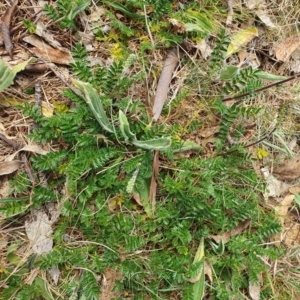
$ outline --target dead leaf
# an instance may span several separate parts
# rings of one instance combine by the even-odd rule
[[[208,43],[207,43],[205,39],[202,39],[201,41],[196,44],[195,48],[199,49],[201,53],[203,58],[206,60],[211,54],[213,50],[212,49]]]
[[[264,10],[259,10],[255,12],[257,13],[256,14],[263,23],[268,27],[272,28],[276,28],[277,26],[272,22],[270,18]]]
[[[278,218],[281,222],[282,226],[283,224],[285,219],[288,213],[290,207],[291,207],[294,200],[295,195],[291,194],[287,194],[282,201],[276,206],[275,207],[276,214]]]
[[[207,138],[212,136],[219,131],[219,125],[215,126],[212,126],[208,127],[203,130],[200,130],[199,135],[200,136],[204,138]]]
[[[289,193],[296,195],[294,194],[300,194],[300,187],[298,186],[294,186],[289,188]]]
[[[111,213],[114,213],[120,210],[121,207],[124,202],[125,196],[124,198],[124,194],[117,194],[108,200],[108,208]]]
[[[114,291],[115,284],[115,280],[122,281],[123,277],[123,275],[119,272],[113,269],[109,268],[107,269],[106,269],[102,276],[100,300],[116,299],[121,294],[118,292]]]
[[[232,24],[234,13],[233,8],[234,2],[233,4],[232,0],[227,0],[227,4],[228,8],[227,6],[228,13],[226,21],[226,27],[230,27]]]
[[[153,118],[156,122],[157,121],[160,115],[163,108],[163,106],[167,98],[169,87],[172,77],[173,72],[178,62],[179,58],[179,54],[177,50],[178,49],[173,49],[171,50],[170,50],[166,59],[164,65],[159,81],[157,87],[156,94],[153,106]]]
[[[73,62],[73,59],[71,55],[68,50],[63,49],[65,48],[60,47],[60,49],[55,49],[51,47],[47,44],[40,38],[37,36],[33,35],[29,35],[25,37],[24,36],[23,40],[28,43],[35,47],[30,49],[32,50],[31,51],[36,54],[40,55],[44,60],[63,65],[67,65]]]
[[[207,261],[206,259],[204,262],[204,274],[207,275],[208,278],[211,284],[213,283],[212,268],[211,266]]]
[[[24,281],[27,285],[32,285],[32,284],[34,280],[37,276],[40,270],[38,269],[40,268],[33,268],[35,269],[31,269],[29,275],[28,273]]]
[[[228,242],[232,236],[235,236],[241,233],[248,227],[251,222],[251,220],[250,219],[240,223],[237,227],[229,231],[224,233],[221,235],[209,235],[208,237],[214,240],[218,243],[220,243],[222,240],[223,244],[224,244]]]
[[[34,253],[39,254],[47,253],[51,251],[53,247],[53,240],[51,236],[53,232],[49,219],[46,213],[42,211],[36,211],[32,217],[32,220],[28,221],[25,221],[25,228],[27,236],[31,243],[31,246]]]
[[[241,49],[238,53],[239,61],[239,66],[243,65],[245,60],[246,60],[247,55],[247,51],[245,49]]]
[[[9,179],[8,181],[7,177],[2,177],[0,183],[0,199],[3,199],[9,196],[10,186]],[[1,220],[1,215],[0,218]],[[1,236],[0,239],[1,241]]]
[[[59,269],[57,267],[53,267],[48,270],[48,271],[55,285],[57,285],[60,273]]]
[[[186,31],[186,27],[184,23],[176,19],[171,19],[173,18],[169,19],[170,23],[173,25],[174,33],[176,34],[180,33],[184,33]]]
[[[42,57],[43,59],[52,63],[64,65],[67,65],[73,62],[73,60],[69,52],[62,51],[57,49],[53,49],[51,48],[45,49],[33,48],[30,50],[35,53]]]
[[[283,163],[278,165],[279,166],[274,167],[273,174],[278,178],[282,180],[292,180],[296,179],[300,177],[300,156],[298,156],[291,159],[287,160]]]
[[[93,10],[89,16],[88,14],[88,21],[93,22],[97,22],[101,21],[103,22],[100,17],[103,16],[105,16],[106,10],[107,9],[103,9],[105,8],[101,6],[97,6],[93,8]]]
[[[0,97],[0,106],[8,107],[12,106],[16,106],[19,105],[24,106],[25,101],[14,98],[4,98]],[[47,117],[51,117],[53,114],[53,108],[50,106],[44,101],[42,101],[42,114]],[[27,101],[27,103],[31,103],[35,101]]]
[[[262,168],[261,171],[266,181],[267,186],[266,187],[266,192],[264,193],[264,197],[266,201],[270,198],[268,197],[275,197],[283,195],[288,189],[289,187],[289,185],[277,179],[269,172],[268,167],[264,167],[266,168]]]
[[[17,150],[22,146],[18,144],[18,143],[14,141],[14,139],[6,135],[5,130],[5,128],[3,132],[0,128],[0,139],[5,141],[5,142],[16,150]]]
[[[134,199],[139,206],[143,207],[144,206],[142,202],[141,201],[141,196],[137,193],[133,191],[132,194],[133,199]]]
[[[298,247],[300,243],[300,224],[290,220],[286,219],[284,223],[284,224],[282,232],[282,237],[279,241],[283,241],[285,245],[289,248],[296,247],[294,246]]]
[[[253,27],[251,28],[243,29],[236,33],[231,39],[231,41],[228,47],[226,55],[227,58],[233,54],[237,52],[244,46],[247,44],[256,37],[258,36],[258,32],[257,28]]]
[[[251,296],[252,300],[260,300],[260,294],[261,288],[259,283],[255,283],[249,282],[249,295]]]
[[[0,176],[10,174],[14,172],[19,169],[19,168],[22,164],[22,162],[20,161],[5,161],[0,163]]]
[[[259,5],[261,1],[262,0],[248,0],[244,2],[245,6],[249,9],[253,9]]]
[[[44,155],[50,152],[45,150],[40,146],[38,145],[30,144],[32,145],[27,145],[18,150],[14,153],[6,158],[5,161],[12,161],[17,154],[21,151],[26,151],[35,153],[39,154]]]
[[[275,55],[277,59],[282,61],[284,62],[288,61],[288,60],[294,51],[299,47],[300,43],[300,39],[299,35],[294,35],[289,37],[276,46],[275,51]]]
[[[53,34],[49,31],[46,28],[46,24],[45,26],[42,22],[38,22],[36,25],[36,30],[35,34],[39,36],[49,43],[48,44],[52,46],[53,48],[61,50],[63,52],[68,52],[68,50],[66,48],[62,47],[60,43],[55,39]],[[31,36],[33,36],[32,34]],[[37,45],[36,47],[38,47]]]

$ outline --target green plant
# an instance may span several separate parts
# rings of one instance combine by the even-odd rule
[[[34,172],[43,171],[47,177],[47,187],[35,186],[31,188],[29,198],[13,204],[14,211],[25,211],[54,199],[62,205],[60,220],[55,226],[53,251],[35,260],[31,265],[44,271],[56,265],[62,271],[62,284],[57,288],[64,298],[96,299],[100,292],[96,275],[103,274],[109,267],[121,273],[122,280],[116,283],[116,289],[121,292],[132,291],[134,299],[171,299],[175,297],[194,300],[199,299],[194,290],[217,299],[243,299],[242,293],[249,286],[249,282],[258,282],[259,274],[270,272],[261,257],[275,259],[281,250],[263,244],[269,236],[280,232],[280,227],[271,214],[262,210],[259,205],[259,194],[264,191],[264,186],[255,172],[251,168],[251,158],[241,142],[231,146],[227,141],[227,135],[232,132],[238,141],[242,133],[241,116],[257,115],[257,108],[244,108],[240,102],[228,107],[220,99],[229,92],[242,93],[255,90],[256,71],[249,68],[232,74],[224,86],[220,80],[217,85],[219,97],[213,100],[212,110],[221,120],[215,153],[209,157],[202,157],[197,151],[187,159],[180,154],[192,141],[180,141],[176,138],[182,132],[179,124],[153,124],[145,107],[139,99],[132,100],[127,97],[127,91],[130,85],[143,78],[142,72],[128,78],[124,75],[132,56],[127,61],[113,62],[107,69],[98,65],[90,67],[85,49],[79,43],[72,52],[75,62],[71,66],[78,79],[73,81],[79,90],[76,95],[68,89],[64,94],[73,102],[69,111],[58,113],[50,118],[43,117],[36,108],[27,104],[23,112],[34,120],[37,125],[31,136],[36,141],[49,143],[55,141],[63,146],[60,150],[31,158]],[[214,83],[218,79],[218,66],[223,65],[226,36],[222,32],[219,37],[225,42],[217,42],[212,56],[207,65],[208,78]],[[155,210],[150,196],[154,154],[154,150],[160,150],[162,169],[158,175],[157,201]],[[251,228],[230,239],[226,245],[213,245],[208,242],[212,236],[225,234],[251,219]],[[205,261],[210,263],[214,276],[214,284],[204,286],[203,268]],[[13,185],[14,196],[23,193],[28,182],[20,175]],[[1,209],[10,215],[12,203],[7,201]],[[42,294],[37,277],[36,287],[34,297]],[[16,287],[16,275],[10,277],[11,287]],[[202,124],[195,121],[190,127],[190,132]],[[18,290],[25,295],[30,288],[21,286]],[[200,274],[201,282],[189,282]],[[74,268],[82,270],[79,276],[74,276]],[[224,148],[229,152],[234,149],[232,154],[223,153]],[[7,274],[2,274],[1,278],[6,280]],[[24,265],[22,272],[29,272]],[[9,267],[8,273],[13,271],[13,266]],[[73,234],[75,227],[78,235]],[[196,256],[197,248],[201,250]],[[206,256],[202,253],[206,248]]]
[[[73,30],[77,28],[76,23],[76,18],[79,12],[84,11],[89,5],[91,0],[59,0],[56,2],[56,6],[45,4],[44,9],[44,13],[51,19],[55,22],[57,22],[58,26],[63,29],[67,28],[68,29],[73,29]]]
[[[22,22],[25,27],[26,27],[30,34],[31,32],[32,34],[36,32],[36,26],[32,21],[28,20],[23,20],[23,22]]]

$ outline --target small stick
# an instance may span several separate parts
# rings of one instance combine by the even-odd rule
[[[257,141],[254,142],[244,146],[243,148],[245,149],[255,145],[258,144],[263,141],[269,136],[273,133],[274,133],[276,129],[275,127],[272,131]],[[230,151],[229,151],[218,154],[215,156],[225,156],[225,155],[233,153],[237,151],[237,149],[235,149]]]
[[[258,89],[252,92],[248,92],[243,94],[222,99],[222,102],[227,102],[227,101],[239,99],[249,95],[252,93],[256,93],[261,91],[266,90],[272,87],[277,86],[279,85],[295,79],[299,77],[300,77],[300,73],[297,74],[287,79],[279,81],[280,82],[273,83]]]

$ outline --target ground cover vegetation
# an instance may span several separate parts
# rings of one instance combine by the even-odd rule
[[[256,92],[271,80],[282,79],[253,66],[248,61],[237,66],[235,54],[243,48],[234,44],[226,27],[227,7],[225,1],[170,1],[154,0],[102,1],[96,2],[84,0],[73,1],[60,0],[44,5],[43,16],[51,28],[72,35],[71,55],[73,60],[69,65],[72,82],[63,92],[65,103],[56,103],[55,113],[50,117],[44,115],[38,106],[26,103],[19,109],[24,117],[32,120],[34,126],[27,138],[33,142],[52,150],[44,155],[30,155],[31,168],[36,179],[34,185],[22,167],[10,179],[10,196],[1,202],[1,212],[5,215],[4,224],[8,227],[20,227],[43,211],[47,211],[52,228],[51,240],[53,244],[49,250],[40,252],[27,249],[27,256],[20,253],[23,242],[11,235],[6,251],[5,266],[1,267],[0,279],[3,284],[0,293],[2,299],[185,299],[297,299],[299,285],[295,279],[298,272],[293,266],[284,274],[294,274],[289,282],[273,271],[274,264],[286,256],[286,246],[275,242],[274,237],[282,232],[282,224],[275,211],[265,204],[266,182],[253,166],[260,164],[264,156],[276,148],[261,148],[261,141],[274,142],[274,131],[282,127],[284,115],[291,107],[283,106],[276,110],[257,101],[262,94],[271,97],[272,92]],[[168,92],[173,95],[165,105],[157,121],[153,120],[151,98],[162,68],[153,61],[174,48],[179,61]],[[107,64],[92,63],[88,49],[77,34],[82,28],[81,13],[91,14],[97,6],[101,8],[109,26],[94,26],[93,33],[98,43],[111,45]],[[236,24],[252,21],[251,29],[263,25],[251,10],[236,7],[234,16]],[[204,41],[212,51],[204,58],[191,46]],[[291,250],[290,261],[297,261],[297,250]],[[35,28],[31,22],[24,22],[27,28]],[[56,217],[50,216],[53,206]],[[282,86],[273,88],[280,92]]]

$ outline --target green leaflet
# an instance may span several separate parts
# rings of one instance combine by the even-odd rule
[[[78,87],[83,94],[84,98],[88,104],[92,112],[99,123],[105,130],[111,133],[115,133],[112,125],[108,119],[101,102],[101,99],[97,92],[92,86],[91,84],[82,82],[77,80],[73,79],[73,83]]]

